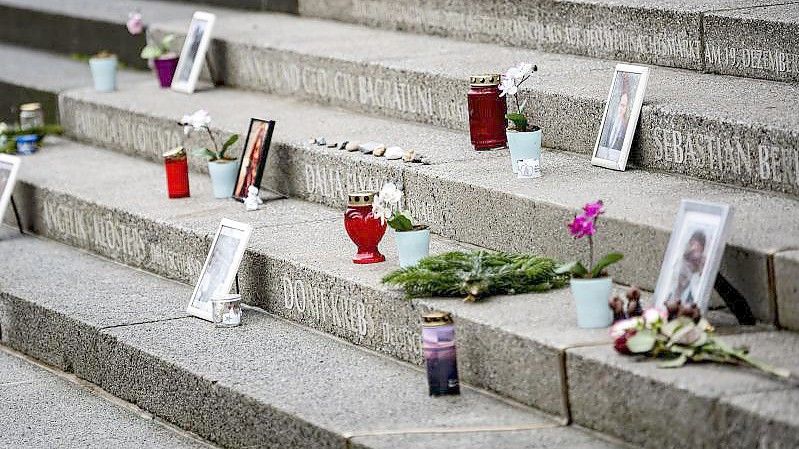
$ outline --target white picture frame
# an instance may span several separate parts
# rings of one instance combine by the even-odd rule
[[[0,154],[0,222],[4,216],[14,189],[21,161],[21,157],[5,154]]]
[[[215,15],[207,12],[197,11],[193,15],[179,58],[177,67],[171,85],[172,90],[187,93],[193,93],[200,75],[210,43],[212,30],[216,19]]]
[[[730,205],[683,199],[676,217],[668,246],[665,253],[654,295],[655,304],[658,309],[665,310],[666,302],[675,298],[679,299],[685,304],[695,303],[703,314],[707,313],[709,302],[730,232],[733,212]]]
[[[251,225],[227,219],[222,219],[209,250],[208,255],[198,279],[186,310],[189,314],[208,321],[213,321],[212,317],[211,298],[218,294],[226,294],[230,292],[232,286],[252,232]]]
[[[592,165],[621,171],[625,170],[642,107],[649,76],[649,68],[645,67],[625,64],[618,64],[615,69],[594,148],[591,161]]]

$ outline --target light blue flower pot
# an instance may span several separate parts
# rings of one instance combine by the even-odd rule
[[[413,231],[395,232],[395,236],[397,244],[400,267],[403,268],[416,265],[421,259],[429,255],[430,233],[430,229],[422,229]]]
[[[214,197],[218,199],[232,197],[234,191],[239,165],[237,160],[233,160],[226,162],[208,162],[208,168],[211,179]]]
[[[542,131],[538,130],[531,132],[523,132],[509,131],[506,133],[508,141],[508,145],[510,150],[513,173],[518,173],[518,160],[527,159],[540,159],[541,155],[541,147]]]
[[[116,90],[117,60],[117,56],[112,57],[98,58],[90,58],[89,63],[94,83],[95,90],[102,92],[110,92]]]
[[[571,292],[576,304],[577,318],[577,323],[580,328],[603,328],[611,325],[613,316],[609,306],[609,302],[612,292],[613,285],[610,277],[593,279],[572,279],[570,283]]]

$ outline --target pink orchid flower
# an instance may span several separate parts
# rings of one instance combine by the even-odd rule
[[[137,35],[142,33],[144,29],[144,24],[141,13],[136,12],[131,12],[127,21],[126,25],[129,32],[133,35]]]
[[[585,215],[589,218],[594,218],[605,212],[604,211],[604,206],[602,200],[598,200],[593,203],[589,203],[585,204],[583,208]]]

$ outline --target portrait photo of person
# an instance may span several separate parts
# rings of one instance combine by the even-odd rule
[[[725,246],[728,232],[728,221],[731,214],[730,206],[687,200],[683,200],[664,259],[655,293],[656,305],[664,308],[667,301],[678,300],[684,305],[696,304],[703,312],[706,312]]]
[[[648,69],[643,67],[619,65],[616,69],[611,85],[592,160],[592,164],[620,170],[624,170],[643,101],[644,92],[648,78]]]
[[[254,186],[260,188],[260,185],[268,154],[275,122],[259,119],[252,118],[250,124],[241,159],[240,166],[234,190],[234,198],[241,200],[247,197],[249,187]]]
[[[192,17],[181,52],[179,56],[178,63],[172,82],[171,87],[174,90],[189,93],[193,93],[200,75],[200,73],[205,62],[206,53],[210,44],[212,30],[216,19],[215,15],[197,10]]]
[[[192,315],[212,322],[212,301],[215,296],[229,293],[232,287],[251,234],[251,227],[247,224],[223,218],[210,248],[204,265],[196,284],[191,298],[187,307],[187,312]]]

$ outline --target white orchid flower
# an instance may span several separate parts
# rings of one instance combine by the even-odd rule
[[[500,97],[507,95],[515,95],[518,91],[518,87],[515,82],[512,78],[505,78],[500,85],[499,88],[502,92],[501,91]]]
[[[390,209],[386,208],[382,200],[379,195],[375,195],[374,200],[372,206],[372,212],[373,216],[379,218],[382,224],[385,224],[388,219],[390,219],[392,213]]]
[[[4,122],[0,122],[0,133],[4,133],[8,131],[9,130],[9,126]]]
[[[385,205],[392,209],[398,207],[403,195],[402,191],[400,191],[394,183],[388,181],[382,188],[378,196]]]
[[[517,79],[521,79],[531,74],[533,68],[533,64],[521,62],[519,65],[516,69],[518,73]]]
[[[514,79],[519,79],[523,77],[523,73],[521,71],[519,67],[512,67],[507,70],[507,71],[505,75],[506,78]]]

